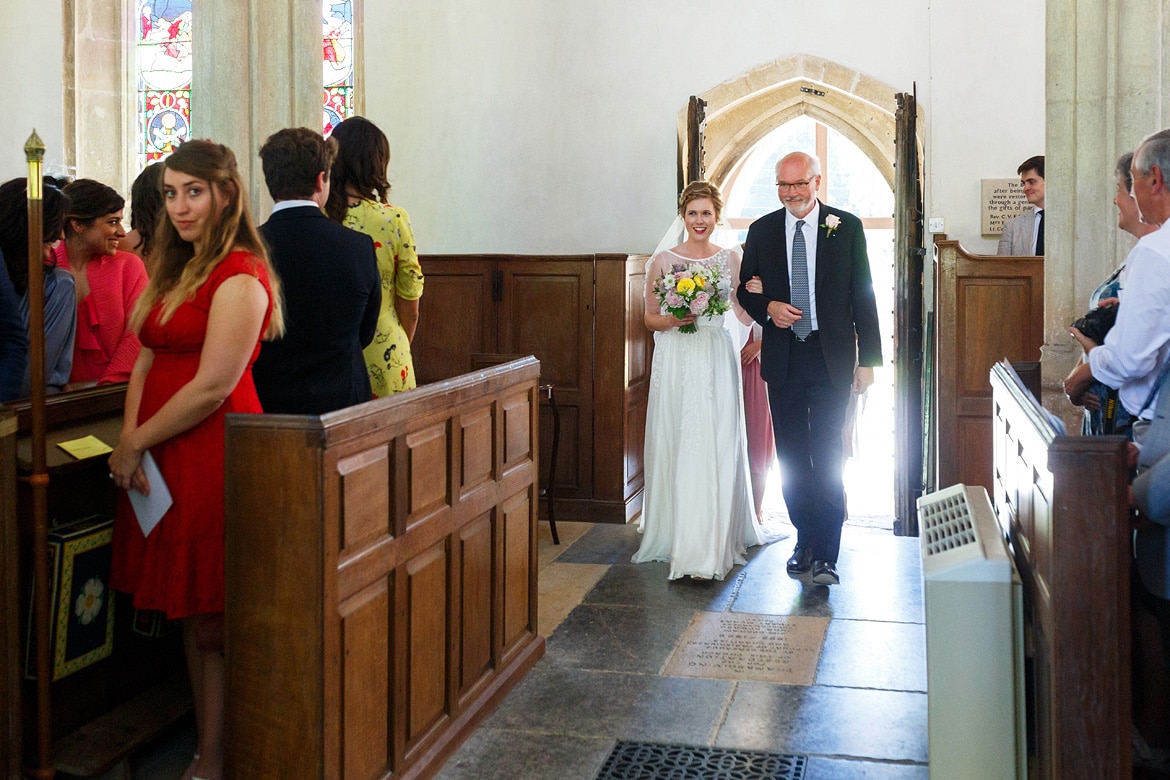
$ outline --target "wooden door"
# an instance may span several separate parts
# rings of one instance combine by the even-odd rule
[[[592,497],[593,383],[593,325],[594,265],[592,255],[555,257],[519,256],[501,260],[498,267],[502,275],[498,328],[498,352],[508,354],[533,354],[541,363],[541,383],[554,385],[560,420],[560,436],[556,462],[556,496],[567,500]],[[551,409],[541,405],[540,452],[551,454]]]
[[[425,278],[424,293],[420,301],[420,316],[418,329],[411,348],[418,385],[422,385],[461,375],[470,371],[472,353],[491,353],[497,351],[496,331],[497,313],[495,300],[499,295],[498,279],[494,273],[497,262],[493,256],[425,256],[420,260]]]
[[[922,494],[923,480],[923,316],[923,228],[915,95],[900,93],[896,97],[898,106],[896,114],[895,249],[895,281],[896,289],[894,349],[895,381],[895,535],[914,535],[918,533],[916,499]]]
[[[1040,361],[1043,341],[1043,257],[1007,257],[971,255],[941,234],[936,236],[938,299],[936,307],[938,472],[937,489],[957,484],[982,485],[993,495],[992,391],[989,378],[991,367],[1005,357],[1011,362]]]

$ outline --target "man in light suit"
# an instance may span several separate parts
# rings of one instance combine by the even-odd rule
[[[337,149],[336,141],[307,128],[289,128],[271,135],[259,151],[268,190],[276,203],[269,219],[260,229],[282,283],[286,331],[282,339],[263,343],[252,374],[265,413],[321,414],[372,399],[372,391],[361,349],[373,339],[381,302],[381,285],[372,238],[334,223],[321,210],[329,195],[329,174]]]
[[[841,581],[836,567],[845,512],[841,434],[851,393],[861,394],[873,381],[873,367],[882,363],[878,318],[863,228],[857,216],[821,204],[816,196],[821,179],[818,159],[798,151],[781,158],[776,168],[778,195],[784,207],[757,220],[750,228],[745,245],[737,300],[763,328],[761,372],[767,386],[788,514],[799,535],[787,568],[792,575],[811,571],[816,584],[831,585]],[[758,276],[764,290],[759,294],[748,292],[747,283]]]
[[[997,255],[1013,256],[1044,255],[1044,216],[1045,200],[1044,155],[1032,157],[1022,163],[1018,169],[1024,194],[1031,208],[1005,224],[998,246]]]

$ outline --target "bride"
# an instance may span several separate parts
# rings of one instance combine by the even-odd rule
[[[702,260],[720,268],[719,293],[730,302],[735,318],[749,327],[751,320],[733,297],[741,260],[738,248],[722,248],[710,242],[723,206],[719,189],[707,181],[689,183],[678,200],[687,238],[680,245],[656,253],[647,265],[644,322],[656,335],[646,420],[644,503],[638,529],[644,536],[632,562],[669,561],[669,578],[722,579],[735,563],[745,563],[745,547],[771,542],[779,537],[759,526],[750,492],[739,351],[722,317],[677,316],[664,312],[655,291],[656,283],[676,265]],[[694,324],[694,332],[679,331],[682,327]]]

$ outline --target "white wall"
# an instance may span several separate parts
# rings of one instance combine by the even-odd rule
[[[996,0],[928,6],[924,0],[841,0],[810,3],[751,0],[722,5],[694,0],[587,0],[577,3],[524,0],[416,2],[412,0],[365,2],[365,112],[391,136],[393,198],[411,213],[421,251],[554,253],[647,251],[654,246],[674,212],[676,116],[689,97],[766,62],[805,52],[848,66],[905,91],[916,87],[926,122],[926,215],[945,217],[947,233],[975,251],[994,251],[994,241],[979,236],[979,179],[1012,176],[1019,161],[1044,150],[1044,4]],[[59,0],[0,1],[0,48],[18,69],[17,89],[0,90],[0,178],[24,173],[23,144],[34,126],[48,145],[47,165],[63,165],[62,29]]]
[[[60,0],[4,0],[0,5],[0,49],[4,54],[4,89],[0,89],[0,181],[28,174],[23,148],[34,128],[46,146],[45,168],[60,170],[64,165],[63,134],[63,46],[62,10]]]
[[[841,63],[904,90],[916,87],[926,120],[927,215],[945,217],[947,233],[977,251],[994,251],[994,242],[979,237],[979,179],[1014,175],[1018,162],[1044,150],[1043,6],[1001,0],[930,8],[921,0],[823,2],[815,4],[753,0],[724,6],[693,0],[595,0],[579,3],[551,3],[541,0],[414,2],[366,3],[365,46],[366,112],[391,137],[393,199],[410,211],[422,252],[486,251],[540,253],[649,251],[674,213],[676,114],[690,96],[771,60],[804,52]]]

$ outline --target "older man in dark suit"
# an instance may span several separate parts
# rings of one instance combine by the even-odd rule
[[[268,221],[260,229],[282,283],[286,329],[283,339],[264,343],[252,371],[262,407],[266,413],[321,414],[372,399],[372,393],[361,349],[373,339],[381,300],[381,287],[372,238],[334,223],[321,210],[329,194],[329,174],[336,151],[336,142],[306,128],[290,128],[271,135],[260,150],[266,184],[276,204]]]
[[[845,512],[845,498],[842,477],[842,429],[851,392],[862,393],[873,381],[873,368],[882,362],[877,312],[862,224],[856,216],[821,204],[816,196],[821,179],[818,159],[796,151],[782,158],[776,167],[778,194],[784,207],[757,220],[748,231],[737,299],[763,328],[761,374],[767,383],[777,449],[782,469],[784,497],[791,521],[798,531],[797,545],[786,566],[792,575],[812,571],[814,582],[827,586],[841,581],[836,567]],[[747,283],[759,276],[763,293],[748,292]]]

